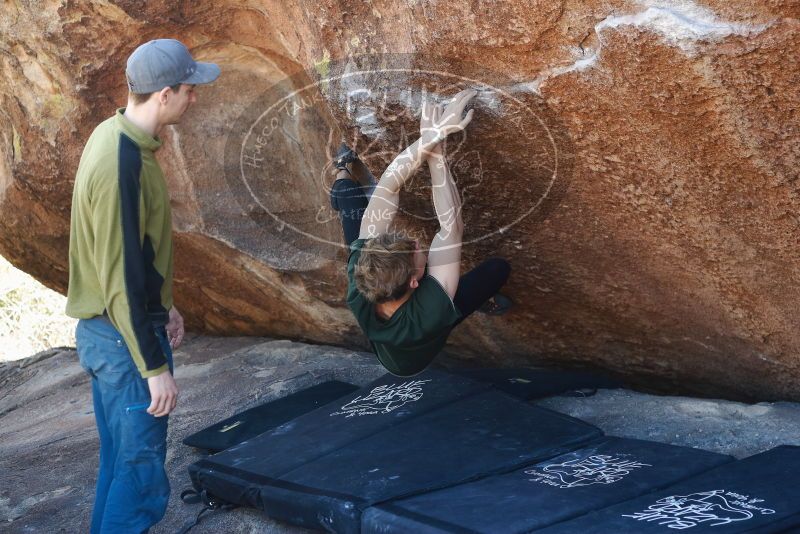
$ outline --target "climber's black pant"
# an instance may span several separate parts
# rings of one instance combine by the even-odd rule
[[[361,221],[368,203],[368,197],[364,188],[353,180],[347,178],[336,180],[332,186],[330,198],[333,209],[337,211],[343,227],[345,242],[348,247],[358,238],[360,231]]]

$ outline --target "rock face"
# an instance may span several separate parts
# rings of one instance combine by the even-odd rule
[[[337,220],[327,207],[328,156],[342,138],[353,143],[377,175],[402,143],[415,140],[421,94],[438,101],[466,86],[481,88],[468,134],[449,141],[447,153],[465,200],[466,262],[470,267],[488,254],[505,255],[515,267],[508,289],[519,305],[505,318],[472,318],[453,333],[451,351],[487,364],[568,364],[607,368],[650,388],[743,398],[800,399],[800,327],[795,310],[799,275],[798,219],[800,6],[787,0],[552,2],[516,0],[499,5],[470,2],[249,1],[233,2],[38,2],[6,2],[0,12],[0,253],[53,288],[65,291],[71,187],[82,147],[93,127],[125,102],[124,62],[136,44],[165,35],[185,41],[198,58],[219,63],[224,73],[217,83],[199,90],[199,102],[177,126],[167,128],[159,155],[172,191],[176,234],[176,301],[194,329],[211,333],[278,336],[363,347],[364,341],[344,304],[343,249]],[[420,172],[403,198],[401,228],[420,236],[432,236],[426,173]]]

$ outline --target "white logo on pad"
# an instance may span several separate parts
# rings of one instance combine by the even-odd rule
[[[691,528],[703,524],[710,526],[718,526],[752,519],[755,514],[768,515],[776,513],[774,509],[764,508],[755,505],[765,500],[724,490],[713,490],[685,495],[676,495],[663,498],[658,500],[644,511],[629,515],[622,516],[642,521],[655,522],[660,525],[665,525],[669,528],[679,530]]]
[[[432,380],[416,380],[397,384],[377,386],[365,397],[358,396],[340,408],[341,411],[335,412],[329,415],[344,415],[348,417],[389,413],[409,403],[419,401],[423,395],[422,386]]]
[[[524,471],[525,474],[534,475],[533,481],[561,488],[569,488],[599,484],[609,484],[619,481],[633,470],[651,465],[623,458],[606,455],[593,455],[583,459],[576,459],[561,463],[548,465],[541,468],[535,468]]]

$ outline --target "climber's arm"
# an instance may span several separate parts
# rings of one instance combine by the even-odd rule
[[[360,229],[359,239],[365,239],[372,238],[387,232],[396,214],[399,203],[399,193],[406,182],[414,173],[425,159],[427,153],[440,142],[435,132],[430,131],[423,134],[420,139],[401,152],[387,168],[381,177],[371,196],[363,217]]]
[[[456,292],[460,277],[460,264],[464,226],[461,214],[462,205],[460,195],[448,167],[447,162],[441,150],[437,147],[428,160],[432,181],[432,198],[439,225],[439,229],[431,244],[428,260],[428,273],[440,283],[449,296],[453,298]]]

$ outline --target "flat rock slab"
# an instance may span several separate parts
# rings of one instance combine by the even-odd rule
[[[88,378],[79,366],[75,351],[54,351],[0,366],[0,531],[13,533],[88,531],[97,465],[98,446]],[[385,373],[372,355],[334,347],[255,338],[191,337],[176,354],[176,375],[181,391],[179,405],[170,422],[167,467],[173,490],[167,516],[151,533],[173,533],[195,516],[200,506],[182,504],[178,498],[180,490],[190,485],[186,467],[204,455],[180,443],[184,436],[242,410],[326,380],[339,380],[364,386]],[[647,395],[627,390],[602,390],[590,398],[556,397],[538,403],[599,426],[607,434],[697,447],[742,457],[782,444],[800,445],[800,403],[764,403],[752,405],[723,401]],[[191,532],[306,532],[299,528],[271,520],[256,511],[236,510],[207,517]]]
[[[634,391],[619,389],[615,390],[599,390],[595,396],[585,398],[554,397],[537,402],[542,406],[562,412],[600,427],[608,435],[649,440],[678,445],[695,447],[743,458],[785,444],[800,445],[800,404],[787,402],[749,404],[684,397],[668,397],[642,394]]]

